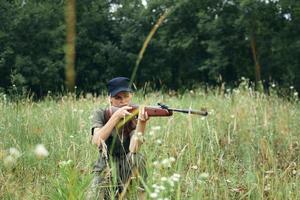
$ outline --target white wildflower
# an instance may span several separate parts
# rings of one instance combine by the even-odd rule
[[[275,172],[273,170],[269,170],[264,172],[267,174],[273,174]]]
[[[152,136],[156,133],[154,131],[150,131],[149,134],[151,136]]]
[[[176,173],[174,173],[173,176],[179,178],[181,177],[181,175]]]
[[[231,191],[233,192],[240,193],[241,191],[241,189],[239,188],[232,188]]]
[[[64,167],[69,165],[74,161],[71,160],[67,160],[69,161],[61,161],[58,163],[60,167]]]
[[[179,180],[179,178],[175,177],[172,176],[171,178],[173,182],[178,182]]]
[[[269,191],[271,188],[270,184],[268,184],[264,187],[264,191]]]
[[[11,155],[7,156],[3,161],[4,161],[4,166],[10,168],[8,167],[12,167],[16,165],[16,158]]]
[[[20,157],[21,155],[20,151],[15,148],[14,149],[13,147],[9,149],[9,154],[15,158],[16,159]]]
[[[157,140],[156,141],[157,144],[162,144],[162,140],[159,139]]]
[[[151,130],[156,131],[161,129],[161,126],[155,126],[151,127]]]
[[[294,92],[294,96],[298,96],[298,92]]]
[[[240,92],[238,89],[234,89],[233,92],[237,94],[241,93]]]
[[[192,167],[191,165],[191,169],[197,170],[198,168],[198,166],[197,165],[193,165]]]
[[[159,162],[158,161],[154,161],[153,164],[155,166],[159,166]]]
[[[294,86],[290,86],[290,89],[293,90],[294,88]]]
[[[292,16],[291,13],[284,13],[283,16],[286,20],[291,21],[292,20]]]
[[[176,159],[174,157],[170,157],[169,160],[171,163],[175,162]]]
[[[158,196],[158,194],[156,193],[151,193],[150,196],[152,198],[157,198]]]
[[[160,187],[156,187],[154,190],[154,193],[158,193],[156,194],[160,193]]]
[[[168,179],[168,182],[171,187],[174,187],[175,185],[173,180],[172,179]]]
[[[48,156],[49,154],[48,150],[47,150],[43,144],[39,144],[37,145],[36,146],[34,152],[37,157],[37,158],[41,159]]]
[[[169,159],[166,159],[162,160],[161,164],[165,167],[171,167],[171,163],[170,163]]]
[[[209,111],[208,112],[209,115],[212,115],[216,112],[214,111],[216,110],[212,109]]]
[[[179,181],[180,175],[179,174],[175,174],[170,177],[172,180],[172,181],[177,182]]]
[[[276,86],[275,83],[272,83],[271,87],[272,86],[274,88]]]
[[[207,179],[209,176],[209,174],[207,173],[201,173],[199,177],[201,179]]]
[[[265,179],[269,179],[271,177],[267,174],[265,177]]]
[[[160,191],[161,190],[163,191],[167,189],[162,185],[160,187]]]
[[[163,182],[167,181],[167,178],[165,177],[161,177],[161,181]]]

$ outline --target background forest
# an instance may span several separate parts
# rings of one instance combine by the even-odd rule
[[[167,8],[172,10],[161,25],[150,42],[138,69],[135,82],[139,87],[147,85],[154,89],[189,89],[204,83],[208,85],[215,85],[223,81],[228,85],[237,85],[241,77],[246,77],[253,81],[262,81],[265,86],[276,83],[286,88],[294,87],[298,92],[300,88],[300,1],[291,0],[115,0],[77,0],[76,5],[76,58],[75,62],[76,80],[76,91],[82,92],[100,93],[105,87],[105,83],[114,76],[131,76],[139,52],[147,36],[154,25]],[[66,41],[65,0],[1,0],[0,8],[0,92],[9,93],[14,91],[35,93],[39,97],[43,96],[50,92],[55,93],[64,91],[65,77],[65,49]]]

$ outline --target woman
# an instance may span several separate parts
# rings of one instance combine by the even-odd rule
[[[130,107],[132,97],[132,92],[129,86],[129,79],[125,77],[118,77],[108,81],[108,90],[110,105],[108,108],[100,109],[96,110],[93,116],[91,129],[92,141],[99,149],[99,157],[94,167],[95,176],[88,194],[89,197],[100,199],[111,199],[110,195],[121,198],[123,197],[132,178],[145,180],[147,175],[145,167],[145,162],[143,156],[138,151],[142,143],[141,136],[144,132],[148,116],[141,107],[137,118],[134,118],[128,122],[121,128],[116,128],[119,122],[125,120],[133,114],[129,112],[132,107]],[[143,199],[145,194],[141,183],[139,185],[139,199]],[[115,173],[115,177],[111,175]]]

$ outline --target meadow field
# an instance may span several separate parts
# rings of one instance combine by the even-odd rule
[[[300,148],[299,144],[300,132],[300,106],[297,95],[292,90],[289,98],[280,98],[271,90],[270,95],[255,92],[250,88],[243,85],[233,90],[224,90],[214,89],[207,91],[200,89],[188,91],[183,94],[153,92],[146,95],[138,93],[133,97],[136,103],[147,105],[155,105],[158,101],[173,107],[199,109],[204,107],[208,109],[209,115],[205,117],[176,113],[170,117],[151,118],[147,126],[145,141],[141,150],[147,160],[148,179],[146,183],[147,199],[277,199],[300,199]],[[60,97],[48,97],[41,101],[32,101],[29,97],[12,102],[6,99],[5,95],[1,95],[0,106],[0,199],[84,199],[84,194],[92,177],[91,171],[98,154],[96,147],[90,143],[90,122],[94,108],[107,106],[107,98],[103,96],[95,97],[91,95],[76,98],[72,95]]]

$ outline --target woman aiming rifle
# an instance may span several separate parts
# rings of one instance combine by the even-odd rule
[[[88,193],[88,197],[104,199],[109,199],[111,195],[122,199],[130,182],[131,178],[133,178],[145,180],[147,176],[144,157],[138,151],[142,143],[142,136],[144,132],[147,120],[151,117],[158,116],[170,116],[176,112],[206,116],[208,112],[188,109],[184,109],[170,108],[165,105],[141,107],[142,106],[131,105],[132,93],[128,83],[129,79],[124,77],[118,77],[108,81],[108,89],[110,106],[106,108],[96,110],[93,116],[91,129],[92,141],[99,149],[99,157],[94,167],[95,176],[89,189]],[[142,183],[138,185],[139,195],[138,199],[144,199],[145,194]],[[112,188],[112,169],[115,165],[116,173],[116,186]],[[137,118],[135,116],[133,113],[139,114]]]
[[[144,132],[148,116],[144,109],[139,109],[138,117],[129,121],[130,129],[124,130],[125,128],[117,129],[117,124],[128,116],[133,115],[128,111],[133,108],[130,105],[132,98],[132,92],[129,86],[129,79],[124,77],[118,77],[108,81],[108,89],[110,105],[108,108],[99,109],[95,111],[92,120],[91,134],[92,136],[92,143],[96,145],[99,149],[99,157],[94,167],[93,171],[95,175],[93,179],[87,194],[88,199],[111,199],[111,194],[115,198],[122,198],[130,182],[130,179],[134,177],[138,180],[141,179],[145,180],[147,176],[144,157],[138,152],[142,142],[138,134],[143,134]],[[137,188],[138,192],[138,199],[144,199],[145,195],[143,185],[140,183]],[[111,112],[111,107],[115,107],[119,108],[115,112]],[[111,172],[115,168],[115,173]],[[113,173],[117,177],[112,177]],[[114,184],[112,180],[116,180]]]

